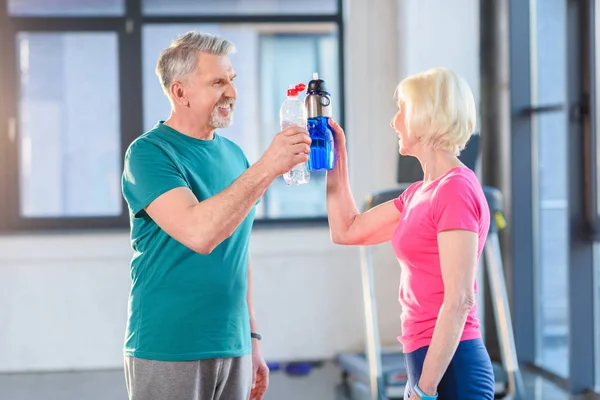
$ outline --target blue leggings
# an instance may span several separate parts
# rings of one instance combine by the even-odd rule
[[[438,387],[438,400],[494,400],[494,374],[489,355],[481,339],[461,341]],[[405,359],[408,377],[404,398],[408,400],[412,392],[412,388],[419,381],[428,347],[423,347],[405,355]]]

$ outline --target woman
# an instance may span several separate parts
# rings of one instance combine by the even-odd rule
[[[343,129],[336,122],[329,122],[334,131],[338,158],[334,169],[327,174],[327,206],[332,241],[346,245],[370,245],[391,241],[401,267],[399,300],[402,307],[402,334],[399,338],[405,354],[408,377],[405,399],[476,400],[494,399],[494,379],[491,361],[482,341],[477,318],[475,301],[477,264],[484,246],[490,223],[489,209],[480,184],[475,174],[461,163],[457,157],[475,129],[476,113],[474,98],[468,84],[460,77],[448,69],[437,68],[407,78],[397,86],[398,112],[390,123],[399,136],[399,154],[414,156],[420,161],[424,174],[424,179],[411,185],[397,198],[360,214],[350,191]]]

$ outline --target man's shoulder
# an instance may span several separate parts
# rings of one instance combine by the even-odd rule
[[[157,128],[154,128],[147,131],[140,135],[132,141],[128,147],[126,152],[126,156],[130,157],[133,153],[151,153],[164,154],[167,143],[160,136]]]
[[[237,151],[238,152],[243,153],[242,147],[232,140],[222,135],[219,135],[223,145],[224,146],[233,151]]]
[[[241,147],[241,146],[232,140],[225,137],[221,135],[219,135],[223,148],[229,153],[238,157],[246,163],[247,159],[245,153]]]

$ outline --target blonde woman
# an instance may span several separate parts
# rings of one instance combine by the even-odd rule
[[[338,157],[335,168],[327,174],[327,205],[332,241],[345,245],[370,245],[390,241],[401,268],[400,298],[402,334],[398,339],[402,343],[409,380],[404,399],[481,400],[494,399],[494,377],[490,358],[481,338],[476,311],[475,294],[477,287],[475,279],[477,266],[489,230],[490,214],[484,194],[476,175],[459,161],[458,156],[474,131],[476,123],[476,109],[473,95],[467,83],[451,70],[437,68],[406,78],[397,87],[398,111],[390,123],[399,137],[399,154],[417,157],[423,169],[424,179],[411,185],[397,198],[363,213],[358,210],[350,191],[343,129],[332,120]]]

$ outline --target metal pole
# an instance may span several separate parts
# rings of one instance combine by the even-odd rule
[[[383,385],[382,378],[381,353],[375,295],[372,261],[371,253],[372,249],[366,246],[360,246],[361,260],[361,270],[363,294],[363,301],[366,331],[366,353],[369,366],[369,379],[372,400],[385,400],[384,393],[385,389]]]
[[[513,331],[512,321],[503,269],[499,238],[494,225],[490,230],[485,247],[485,258],[486,272],[491,290],[490,294],[492,298],[496,329],[497,336],[499,340],[500,353],[503,365],[508,377],[508,394],[512,400],[518,400],[525,399],[524,387],[517,357]]]
[[[509,0],[481,0],[479,4],[480,10],[480,100],[482,180],[483,184],[499,188],[507,199],[511,199],[510,176],[510,125],[511,121],[510,100],[510,67],[509,44]],[[486,345],[492,358],[497,360],[500,356],[498,340],[492,317],[484,319]],[[511,283],[510,272],[512,270],[510,242],[506,239],[510,237],[510,229],[505,229],[501,239],[504,258],[507,262],[504,266],[507,274],[507,281]],[[484,315],[492,315],[491,300],[489,296],[490,288],[484,285],[485,298]],[[509,221],[511,216],[510,202],[508,202],[505,212]],[[511,293],[510,287],[507,293]]]

